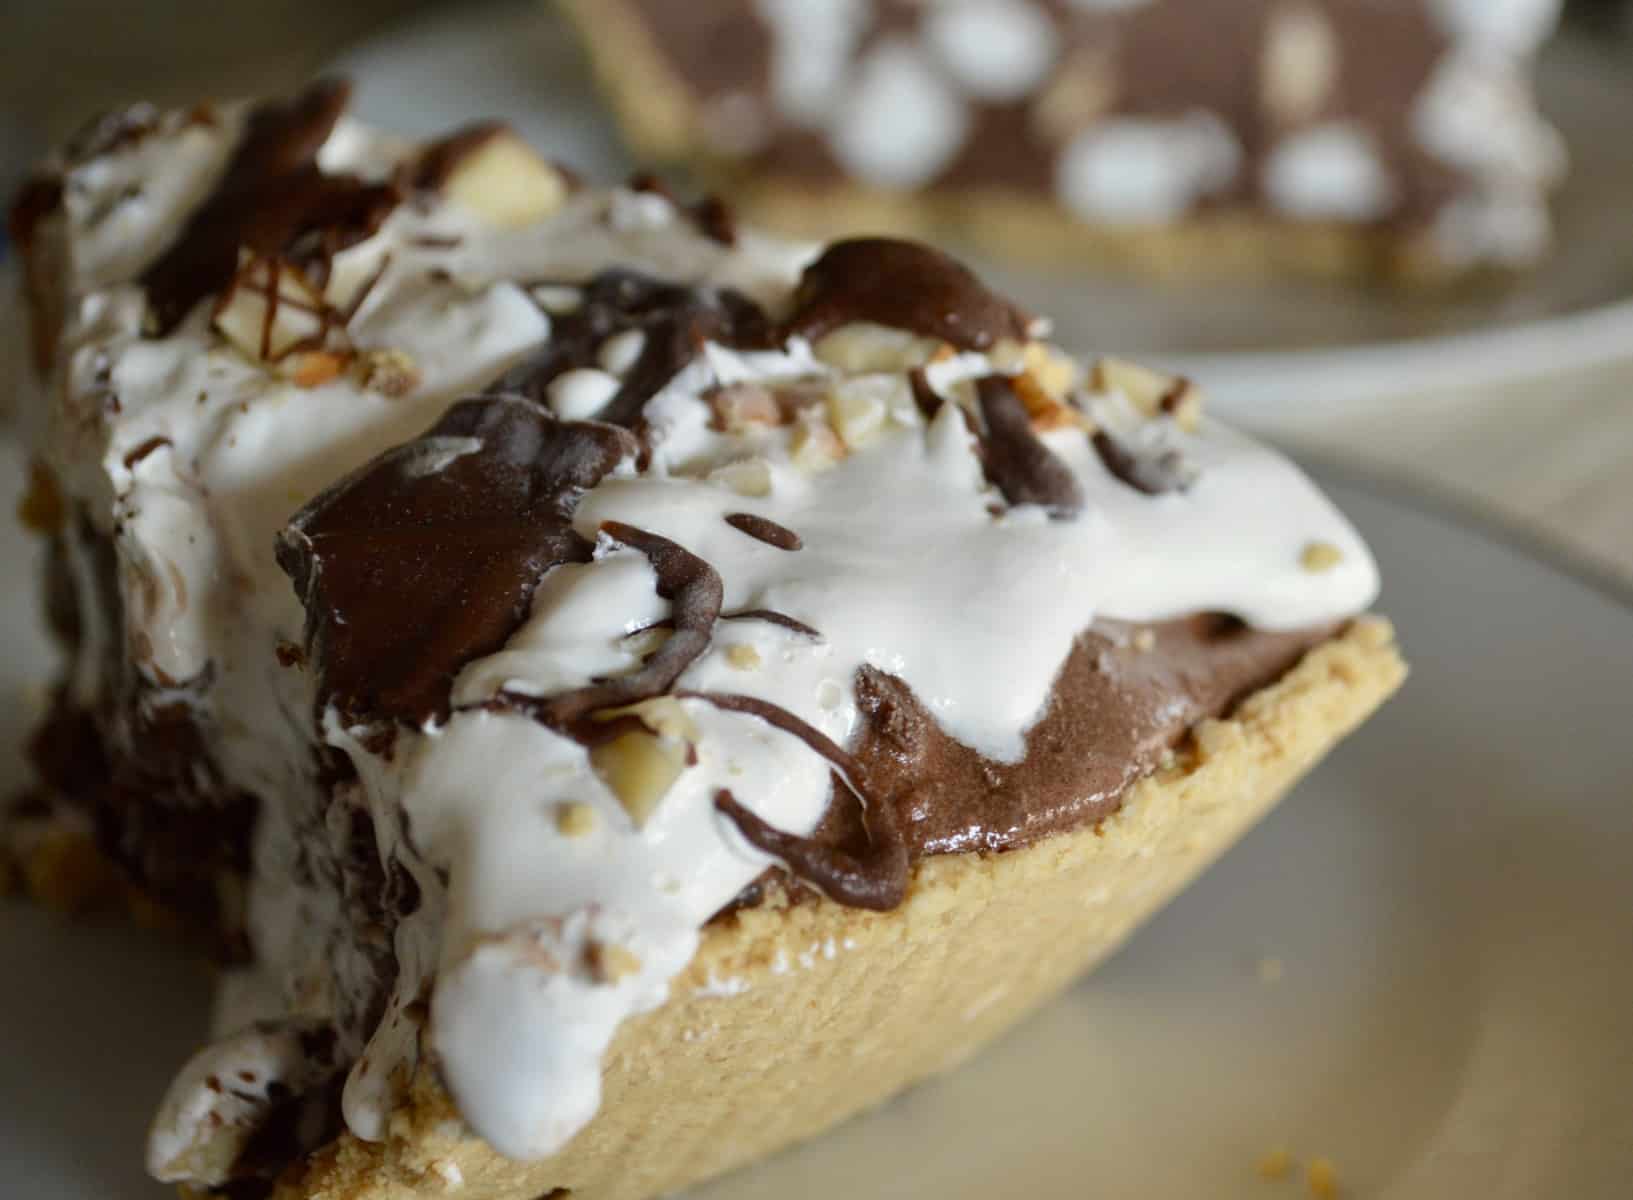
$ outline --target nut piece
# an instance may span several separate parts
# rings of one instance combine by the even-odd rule
[[[569,183],[564,175],[516,134],[506,129],[499,129],[460,158],[442,185],[446,199],[471,211],[497,227],[518,227],[543,219],[559,209],[569,196]]]
[[[621,648],[626,652],[636,657],[643,658],[657,651],[672,635],[672,630],[661,626],[650,626],[627,635],[622,639]]]
[[[840,383],[827,397],[828,422],[847,448],[859,448],[878,435],[886,423],[888,411],[882,390],[872,383],[873,379],[898,380],[898,376],[864,377]]]
[[[755,647],[746,643],[735,643],[727,647],[725,654],[728,664],[734,668],[741,670],[752,670],[757,668],[761,665],[762,659]]]
[[[1300,556],[1300,564],[1305,570],[1315,573],[1325,572],[1337,566],[1343,559],[1342,551],[1330,542],[1322,541],[1314,541],[1305,545]]]
[[[1183,431],[1193,432],[1201,420],[1201,392],[1187,378],[1174,376],[1125,360],[1107,356],[1096,361],[1090,376],[1090,388],[1099,393],[1119,392],[1146,418],[1171,417]]]
[[[801,470],[813,474],[832,468],[845,456],[846,452],[844,445],[828,424],[811,420],[802,420],[793,430],[789,449],[791,461]]]
[[[598,982],[614,985],[639,972],[642,964],[640,958],[625,947],[614,943],[591,941],[586,945],[584,953],[586,966]]]
[[[1076,385],[1081,371],[1074,360],[1048,343],[1034,340],[1023,343],[1006,338],[995,346],[989,356],[993,364],[1003,370],[1016,373],[1024,371],[1033,375],[1037,383],[1056,399],[1061,401]]]
[[[908,371],[943,354],[944,343],[936,339],[922,337],[907,331],[867,322],[852,322],[836,329],[819,339],[812,350],[818,360],[847,372],[858,374],[877,372]]]
[[[422,377],[417,362],[408,352],[398,349],[377,349],[364,352],[361,358],[362,384],[364,388],[392,398],[405,396],[417,387]]]
[[[1273,11],[1266,27],[1266,39],[1261,60],[1260,96],[1263,109],[1276,120],[1287,125],[1303,123],[1318,116],[1338,77],[1340,49],[1337,36],[1325,14],[1306,0],[1291,0]]]
[[[1093,432],[1093,422],[1081,411],[1065,403],[1042,386],[1032,372],[1026,371],[1012,378],[1012,386],[1028,415],[1033,429],[1040,432],[1069,428],[1078,428]]]
[[[262,362],[275,362],[300,349],[319,349],[330,326],[330,314],[321,297],[297,268],[273,258],[248,256],[242,260],[237,274],[219,301],[212,322],[217,331],[243,353]]]
[[[740,383],[715,388],[708,396],[713,413],[713,424],[718,430],[733,434],[745,434],[755,430],[773,427],[781,423],[781,410],[776,398],[768,388],[758,384]]]
[[[574,838],[585,836],[592,832],[596,825],[596,813],[594,807],[584,802],[570,802],[558,805],[555,814],[557,830],[564,836]]]
[[[749,497],[764,497],[770,494],[772,489],[772,476],[769,463],[764,458],[753,458],[724,465],[710,472],[707,477],[708,481],[722,485],[741,495]]]
[[[311,351],[292,356],[293,367],[289,373],[292,381],[297,387],[304,388],[316,387],[337,377],[343,369],[347,360],[341,355],[331,351]]]
[[[594,713],[594,719],[603,722],[635,716],[644,728],[626,731],[590,749],[590,763],[622,805],[637,829],[642,828],[686,766],[695,759],[695,746],[699,736],[696,726],[679,701],[671,697],[659,697],[632,705]]]
[[[643,827],[686,765],[687,746],[640,731],[630,731],[592,748],[589,755],[593,767],[616,797],[638,830]]]

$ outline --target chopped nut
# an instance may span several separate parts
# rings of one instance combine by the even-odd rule
[[[1133,635],[1132,644],[1135,650],[1141,653],[1147,653],[1154,649],[1156,644],[1155,632],[1149,628],[1142,628]]]
[[[831,468],[846,455],[845,447],[827,424],[806,420],[795,426],[790,442],[790,456],[795,466],[808,473],[817,473]]]
[[[1307,1169],[1307,1182],[1310,1193],[1321,1200],[1331,1200],[1339,1194],[1340,1187],[1336,1167],[1328,1158],[1319,1157],[1312,1160]]]
[[[769,495],[772,489],[772,476],[769,463],[760,457],[727,464],[712,471],[707,477],[709,481],[722,485],[741,495],[752,497],[763,497]]]
[[[54,472],[42,461],[36,459],[30,463],[27,489],[18,502],[17,513],[19,521],[26,528],[39,534],[54,534],[62,528],[66,513],[66,507]]]
[[[1164,395],[1159,404],[1159,408],[1183,433],[1195,433],[1200,426],[1203,408],[1202,391],[1187,378],[1180,378],[1174,388]]]
[[[1342,551],[1330,542],[1314,541],[1305,545],[1300,556],[1300,564],[1306,570],[1312,572],[1325,572],[1337,566],[1343,559]]]
[[[761,657],[758,651],[751,645],[744,643],[735,643],[727,647],[725,654],[728,664],[739,670],[752,670],[758,668],[761,664]]]
[[[1316,118],[1338,78],[1340,49],[1337,36],[1325,14],[1308,0],[1291,0],[1273,11],[1266,27],[1266,39],[1261,60],[1260,99],[1265,111],[1283,124],[1297,124]]]
[[[859,448],[878,434],[884,426],[888,415],[886,405],[878,389],[868,383],[869,376],[839,384],[828,396],[827,403],[829,423],[847,448]]]
[[[1171,375],[1125,360],[1107,356],[1096,361],[1090,377],[1090,386],[1094,391],[1103,393],[1114,392],[1122,394],[1145,417],[1171,416],[1178,419],[1178,410],[1187,404],[1200,405],[1200,395],[1193,400],[1181,402],[1167,400],[1171,396],[1184,398],[1187,392],[1198,391],[1187,379]]]
[[[643,731],[630,731],[592,748],[589,754],[591,764],[619,801],[637,829],[643,827],[685,766],[689,747],[685,743],[659,737]]]
[[[562,206],[570,191],[565,175],[513,132],[501,129],[460,159],[442,185],[445,197],[499,227],[519,227],[545,218]]]
[[[260,361],[274,362],[303,347],[317,348],[329,328],[330,316],[321,296],[313,289],[298,269],[279,260],[265,257],[248,257],[241,263],[238,273],[218,304],[213,319],[214,328],[241,352]]]
[[[556,827],[563,836],[575,838],[584,836],[592,832],[596,824],[596,813],[594,807],[584,802],[569,802],[556,806]]]
[[[417,362],[408,352],[398,349],[377,349],[365,352],[361,357],[362,383],[365,388],[393,398],[405,396],[418,386],[421,376]]]
[[[1061,400],[1044,388],[1030,371],[1025,371],[1012,379],[1013,389],[1027,411],[1033,429],[1042,432],[1065,428],[1092,429],[1093,423],[1084,413]]]
[[[936,339],[925,338],[907,331],[867,322],[852,322],[836,329],[820,338],[812,349],[820,361],[854,374],[908,370],[932,360],[945,344]]]
[[[615,985],[624,979],[639,972],[642,964],[638,956],[623,946],[613,943],[590,941],[585,948],[586,965],[599,982]]]
[[[296,387],[309,388],[318,386],[335,378],[341,373],[346,361],[342,355],[329,351],[312,351],[295,355],[290,376]]]
[[[1115,100],[1117,87],[1113,56],[1109,46],[1084,46],[1073,53],[1056,71],[1033,105],[1029,115],[1032,125],[1048,141],[1065,142],[1107,111]]]
[[[1294,1161],[1290,1153],[1286,1149],[1277,1148],[1263,1155],[1255,1166],[1259,1176],[1268,1180],[1281,1180],[1289,1174]]]
[[[707,396],[713,412],[715,427],[723,432],[741,434],[778,425],[782,420],[782,412],[776,398],[769,389],[759,384],[740,383],[717,388]]]

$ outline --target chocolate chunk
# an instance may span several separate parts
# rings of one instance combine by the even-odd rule
[[[503,691],[491,707],[524,712],[543,723],[582,738],[594,735],[578,725],[597,710],[628,705],[665,693],[707,647],[722,606],[723,586],[719,575],[709,564],[668,539],[619,522],[606,522],[601,527],[602,534],[642,552],[651,563],[657,576],[657,592],[671,603],[671,617],[665,624],[673,632],[634,674],[595,681],[589,686],[542,698]]]
[[[583,287],[580,307],[572,314],[555,318],[552,335],[537,352],[494,382],[487,391],[492,394],[516,394],[544,404],[548,384],[567,370],[594,365],[600,345],[609,337],[632,329],[644,333],[643,350],[597,419],[643,431],[642,413],[647,402],[697,356],[706,341],[734,347],[762,347],[771,345],[771,325],[757,304],[736,291],[667,283],[632,270],[615,269],[600,273]]]
[[[524,619],[535,587],[546,571],[559,563],[589,561],[592,546],[571,528],[571,513],[581,495],[638,448],[627,431],[600,423],[559,421],[535,405],[509,396],[461,401],[420,438],[384,454],[306,505],[280,537],[276,555],[307,608],[306,650],[318,673],[321,703],[333,701],[349,719],[417,723],[446,713],[452,680],[465,663],[499,650]]]
[[[1036,503],[1058,517],[1070,517],[1081,510],[1084,500],[1079,483],[1069,468],[1039,439],[1009,377],[991,374],[977,381],[977,394],[985,427],[982,437],[984,469],[987,477],[1012,505]]]
[[[8,213],[7,232],[10,240],[25,252],[33,242],[37,226],[61,207],[64,185],[59,177],[40,174],[27,180],[14,197]]]
[[[1102,463],[1111,474],[1126,485],[1148,495],[1158,495],[1188,489],[1196,474],[1177,449],[1167,449],[1151,453],[1138,453],[1105,430],[1097,430],[1092,436],[1092,443]]]
[[[368,183],[351,175],[326,175],[317,165],[316,156],[347,106],[351,86],[340,81],[320,82],[289,102],[263,104],[250,113],[244,135],[216,187],[189,219],[175,241],[142,275],[159,335],[170,333],[203,298],[224,289],[236,274],[241,247],[261,256],[288,257],[321,284],[333,254],[371,235],[401,199],[395,184]]]
[[[732,513],[725,516],[726,523],[750,537],[785,551],[796,551],[802,549],[803,541],[797,533],[767,518],[747,513]]]
[[[984,351],[1003,339],[1027,340],[1033,319],[1009,301],[988,289],[971,271],[947,255],[921,243],[885,238],[861,238],[833,242],[802,274],[785,332],[814,340],[843,325],[856,321],[870,322],[943,340],[962,349]]]

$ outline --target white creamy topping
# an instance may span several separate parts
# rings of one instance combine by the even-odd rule
[[[1174,119],[1118,118],[1105,120],[1078,134],[1063,151],[1057,163],[1056,184],[1063,202],[1081,217],[1113,223],[1164,223],[1182,218],[1198,200],[1231,184],[1240,168],[1243,152],[1233,132],[1216,116],[1201,110]]]
[[[405,205],[334,263],[329,294],[360,302],[347,334],[357,348],[414,367],[400,388],[372,389],[355,369],[301,383],[285,367],[257,362],[210,330],[206,304],[167,337],[142,341],[131,287],[103,280],[108,262],[76,277],[70,344],[47,452],[100,529],[114,531],[128,606],[126,640],[155,682],[209,679],[191,701],[227,779],[263,798],[249,899],[251,933],[264,976],[278,977],[289,1012],[318,1020],[361,1009],[374,982],[367,948],[330,887],[298,882],[295,847],[344,846],[352,807],[371,815],[380,860],[414,879],[421,901],[394,932],[400,973],[378,1030],[341,1029],[346,1121],[360,1137],[379,1138],[422,1047],[416,1001],[430,993],[429,1046],[467,1121],[505,1154],[540,1157],[556,1150],[596,1112],[602,1053],[626,1017],[662,1003],[710,917],[769,864],[714,807],[721,788],[780,830],[808,833],[829,804],[830,766],[797,737],[699,698],[671,701],[653,721],[680,754],[648,805],[636,806],[582,745],[518,714],[474,708],[401,736],[384,758],[329,710],[314,727],[312,671],[279,666],[276,649],[301,640],[303,615],[272,555],[275,534],[304,502],[381,451],[407,439],[539,345],[580,303],[571,285],[613,266],[744,291],[780,315],[813,248],[743,232],[733,248],[709,240],[661,196],[614,190],[577,192],[552,217],[503,229],[451,204]],[[857,670],[867,664],[901,676],[949,734],[997,760],[1016,759],[1078,632],[1099,616],[1145,622],[1204,609],[1227,609],[1266,629],[1294,629],[1360,612],[1378,585],[1370,555],[1340,515],[1288,461],[1213,423],[1186,434],[1115,392],[1086,397],[1096,419],[1138,454],[1176,451],[1189,466],[1190,489],[1151,497],[1113,478],[1077,427],[1042,435],[1084,492],[1084,509],[1070,520],[1003,504],[983,474],[965,413],[973,378],[1008,368],[968,351],[932,365],[926,374],[949,401],[926,423],[899,369],[841,372],[797,338],[770,352],[709,345],[647,405],[658,439],[648,471],[617,470],[581,499],[573,523],[597,547],[593,562],[556,567],[535,590],[527,619],[501,651],[465,666],[453,689],[456,705],[479,705],[502,690],[540,696],[635,668],[644,630],[671,615],[647,558],[599,534],[602,522],[624,521],[677,542],[720,572],[727,611],[773,609],[815,628],[818,638],[761,619],[723,619],[679,683],[687,692],[740,694],[775,703],[843,745],[858,729]],[[1122,130],[1109,165],[1134,163],[1135,192],[1169,203],[1229,179],[1238,151],[1205,119]],[[703,394],[716,385],[792,381],[819,391],[820,406],[788,424],[722,433]],[[224,163],[233,126],[157,134],[105,168],[141,188],[176,163]],[[557,378],[546,399],[564,417],[597,412],[639,356],[641,339],[619,334],[596,349],[597,366]],[[388,167],[399,144],[344,123],[322,153],[328,169]],[[154,1133],[155,1154],[175,1162],[203,1111],[195,1088],[181,1084]],[[798,533],[802,549],[777,549],[725,522],[728,514],[759,515]],[[173,206],[119,261],[145,262],[174,236],[186,209]],[[329,793],[313,774],[322,745],[349,757],[359,778]],[[1177,144],[1190,166],[1179,181],[1149,169],[1150,145]],[[1104,161],[1086,190],[1119,213],[1131,211]],[[1317,574],[1299,564],[1312,542],[1337,548],[1338,565]],[[70,209],[70,242],[98,246],[94,216]],[[477,448],[452,437],[427,452],[444,465]],[[914,343],[886,332],[867,335],[893,353]]]
[[[1264,165],[1264,187],[1274,208],[1291,216],[1307,219],[1371,220],[1388,214],[1396,199],[1392,179],[1367,132],[1351,123],[1331,123],[1304,130],[1279,140]]]

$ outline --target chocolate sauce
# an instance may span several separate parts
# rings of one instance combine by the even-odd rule
[[[601,343],[615,334],[637,329],[645,335],[641,354],[623,377],[619,390],[595,418],[644,432],[643,411],[647,402],[699,354],[705,341],[733,347],[752,348],[770,346],[771,328],[765,314],[749,299],[736,291],[667,283],[632,270],[614,269],[595,276],[584,288],[580,307],[572,314],[555,318],[551,337],[534,354],[491,384],[488,393],[521,395],[544,404],[549,383],[567,370],[595,365]]]
[[[499,650],[524,619],[537,581],[555,564],[589,561],[592,547],[570,524],[578,498],[637,448],[628,431],[601,423],[559,421],[534,403],[505,395],[461,401],[419,439],[386,453],[315,499],[298,514],[278,542],[278,562],[291,577],[308,613],[307,650],[319,673],[320,705],[333,701],[350,720],[418,723],[446,713],[453,678],[466,663]],[[477,445],[428,470],[424,464],[472,442]]]
[[[1097,429],[1091,436],[1092,445],[1106,470],[1124,484],[1145,494],[1154,496],[1186,489],[1192,481],[1193,475],[1180,451],[1171,448],[1148,453],[1137,452],[1107,431]]]
[[[942,340],[962,349],[984,351],[1004,339],[1023,341],[1029,337],[1033,319],[1005,298],[987,288],[974,273],[953,258],[922,243],[879,237],[835,241],[803,271],[785,332],[815,340],[845,324],[861,320]]]
[[[502,690],[495,706],[525,713],[547,725],[582,737],[582,722],[597,710],[628,705],[665,693],[707,647],[722,605],[723,585],[715,568],[666,538],[617,522],[607,522],[599,529],[604,535],[640,551],[651,563],[657,576],[657,593],[671,602],[670,635],[644,662],[636,673],[597,681],[590,685],[542,698]]]
[[[1081,511],[1085,499],[1075,475],[1039,438],[1031,426],[1030,419],[1008,376],[990,375],[977,380],[977,395],[984,425],[981,437],[983,472],[1010,504],[1037,504],[1057,517],[1070,517]]]
[[[798,534],[774,521],[754,514],[742,513],[731,513],[724,517],[725,522],[751,538],[785,551],[799,551],[804,543]]]
[[[354,176],[325,174],[316,163],[317,154],[345,110],[350,96],[350,84],[325,80],[290,101],[263,104],[250,112],[242,139],[212,192],[191,216],[175,241],[142,275],[158,334],[168,334],[203,298],[223,291],[236,275],[241,248],[265,257],[287,257],[322,282],[333,254],[371,235],[400,200],[400,191],[394,184],[366,182]]]

